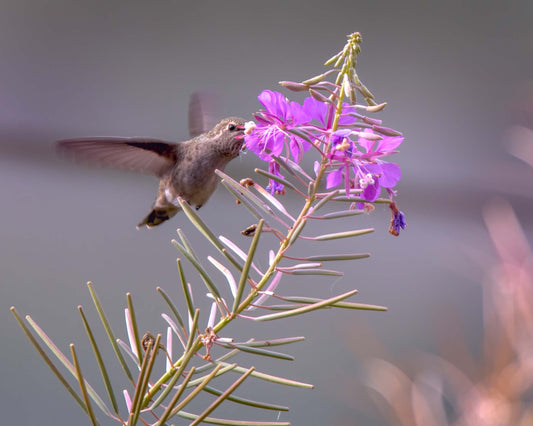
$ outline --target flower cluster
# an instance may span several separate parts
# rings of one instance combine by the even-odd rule
[[[282,178],[276,157],[283,155],[288,159],[292,158],[297,163],[301,162],[303,155],[313,146],[320,154],[323,161],[315,163],[315,173],[318,178],[322,167],[325,175],[327,188],[344,187],[347,195],[358,193],[365,202],[371,203],[377,200],[384,188],[391,199],[395,194],[394,188],[401,178],[401,171],[399,165],[382,160],[383,157],[396,153],[396,148],[403,142],[403,136],[397,131],[381,126],[381,121],[363,116],[356,111],[360,106],[343,103],[340,114],[333,103],[323,102],[310,96],[305,99],[302,105],[288,99],[279,92],[265,90],[257,97],[264,108],[254,116],[258,123],[248,127],[245,138],[247,148],[269,163],[269,173]],[[284,185],[271,178],[268,189],[273,193],[283,194]],[[394,227],[397,231],[405,226],[402,213],[402,226]],[[363,209],[364,203],[358,202],[358,207]]]

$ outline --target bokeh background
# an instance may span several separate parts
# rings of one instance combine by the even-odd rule
[[[371,357],[383,357],[400,364],[422,352],[439,353],[441,330],[461,330],[473,355],[480,354],[483,323],[481,281],[494,253],[482,219],[482,208],[495,197],[509,200],[529,237],[532,229],[533,171],[524,163],[508,154],[506,146],[509,127],[516,125],[533,127],[533,3],[524,1],[491,2],[353,1],[261,2],[239,1],[67,1],[3,0],[0,4],[0,405],[2,424],[83,425],[88,420],[35,353],[8,310],[13,304],[21,314],[30,314],[66,352],[73,341],[83,353],[84,371],[102,390],[76,307],[81,304],[97,326],[85,282],[91,279],[117,333],[124,335],[123,312],[126,291],[132,293],[143,328],[155,333],[166,329],[160,314],[166,308],[154,288],[159,285],[179,301],[176,249],[169,243],[180,226],[201,254],[213,254],[182,214],[158,229],[137,231],[135,227],[153,202],[157,180],[124,172],[78,166],[55,157],[54,140],[87,135],[148,136],[171,140],[187,139],[187,103],[193,90],[214,90],[221,96],[220,116],[249,116],[259,108],[256,97],[262,89],[276,89],[279,80],[301,80],[322,72],[324,61],[343,47],[346,34],[359,30],[363,36],[363,51],[359,58],[359,75],[379,101],[389,102],[381,116],[387,125],[403,131],[406,139],[395,159],[403,169],[398,200],[410,226],[398,239],[387,234],[389,213],[382,207],[369,217],[350,219],[361,227],[375,227],[377,232],[345,243],[338,251],[370,251],[373,257],[346,266],[343,280],[287,280],[286,294],[310,293],[324,297],[357,288],[356,301],[388,306],[388,313],[330,310],[286,321],[283,328],[245,323],[232,328],[236,336],[270,338],[305,335],[308,339],[287,350],[297,358],[293,363],[261,360],[257,365],[263,371],[316,384],[313,391],[251,383],[244,391],[250,397],[290,405],[291,411],[278,417],[295,425],[370,425],[391,422],[375,405],[365,381],[365,364]],[[252,221],[221,187],[200,213],[215,230],[247,246],[237,232]],[[232,163],[227,172],[238,178],[252,175],[259,162],[250,152]],[[241,410],[230,403],[215,414],[235,418]],[[279,413],[272,413],[262,419],[276,421]],[[101,424],[113,424],[100,414]]]

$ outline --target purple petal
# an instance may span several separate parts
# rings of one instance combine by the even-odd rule
[[[385,136],[383,139],[378,142],[378,147],[377,145],[376,151],[383,152],[388,152],[393,150],[396,148],[403,142],[404,138],[403,136]]]
[[[386,188],[392,188],[397,184],[401,177],[401,171],[400,167],[396,164],[392,163],[385,163],[385,162],[381,164],[381,168],[382,172],[379,181],[382,186]]]
[[[372,202],[376,200],[379,196],[380,192],[380,182],[378,177],[374,177],[375,184],[370,184],[363,190],[362,197],[364,199],[367,201]]]
[[[342,170],[345,166],[341,166],[340,168],[336,170],[331,172],[327,175],[326,184],[326,188],[332,188],[340,185],[343,181],[343,177]]]
[[[309,97],[304,100],[304,104],[303,108],[309,116],[310,118],[315,120],[319,122],[325,126],[327,110],[327,105],[311,97]]]

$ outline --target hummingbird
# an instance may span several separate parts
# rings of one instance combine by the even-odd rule
[[[178,196],[198,209],[205,204],[217,187],[219,179],[215,173],[216,169],[223,170],[228,163],[239,155],[244,145],[245,120],[237,117],[224,118],[210,130],[206,131],[207,123],[205,111],[205,101],[200,94],[196,93],[191,96],[189,107],[189,130],[191,139],[181,142],[168,142],[163,140],[140,137],[127,138],[121,137],[88,137],[62,140],[57,142],[58,151],[71,156],[75,159],[97,164],[154,175],[160,179],[157,196],[148,215],[137,226],[137,230],[144,226],[149,228],[159,225],[172,217],[181,210],[178,201]]]

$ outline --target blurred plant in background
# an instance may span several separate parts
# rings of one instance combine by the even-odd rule
[[[265,90],[258,96],[263,108],[246,127],[246,147],[268,163],[268,170],[255,169],[259,175],[270,179],[266,188],[250,178],[238,182],[222,172],[216,171],[226,188],[254,217],[255,223],[241,232],[253,240],[246,251],[225,235],[216,237],[213,229],[182,199],[176,199],[190,221],[215,249],[219,258],[207,255],[207,259],[220,273],[220,279],[214,279],[182,230],[178,229],[178,239],[171,241],[197,272],[197,277],[206,286],[211,307],[207,315],[201,314],[180,258],[177,262],[183,294],[183,306],[178,307],[163,289],[157,288],[170,312],[161,314],[167,324],[166,337],[141,334],[131,295],[127,295],[126,321],[127,339],[117,339],[91,283],[89,289],[103,327],[118,361],[131,386],[121,392],[126,404],[121,404],[109,377],[110,362],[104,362],[101,349],[81,306],[79,311],[100,370],[107,397],[100,396],[84,377],[74,345],[70,346],[71,358],[64,354],[30,316],[26,316],[27,325],[12,307],[12,312],[34,346],[67,390],[96,425],[95,406],[120,424],[166,425],[175,415],[190,420],[191,424],[208,423],[232,425],[284,425],[289,423],[278,421],[268,422],[219,419],[209,416],[225,400],[265,410],[288,411],[288,407],[247,399],[234,393],[248,376],[283,385],[311,388],[309,384],[260,372],[253,367],[229,361],[239,353],[290,360],[294,357],[269,348],[301,341],[304,337],[286,337],[272,340],[254,339],[244,341],[222,334],[233,320],[257,322],[278,320],[326,308],[339,308],[384,311],[384,307],[344,301],[358,292],[354,290],[326,299],[287,296],[282,293],[280,283],[284,275],[338,277],[344,275],[341,271],[323,268],[323,263],[367,258],[367,253],[325,253],[317,246],[318,255],[303,257],[289,251],[298,239],[318,246],[322,242],[354,237],[371,233],[374,229],[355,229],[341,225],[341,231],[317,236],[303,236],[303,230],[314,221],[325,220],[335,224],[340,219],[371,212],[376,204],[388,204],[391,212],[390,232],[396,236],[406,225],[404,216],[393,199],[401,175],[399,166],[382,159],[393,153],[403,140],[400,133],[361,113],[374,113],[383,109],[385,104],[377,105],[372,94],[360,81],[355,70],[361,39],[358,33],[350,34],[343,50],[326,62],[331,70],[302,82],[280,82],[287,89],[310,93],[302,105],[290,101],[281,93]],[[290,212],[276,196],[288,190],[295,191],[303,204],[298,212]],[[195,414],[184,410],[203,391],[216,397],[201,413]],[[308,152],[317,156],[313,172],[306,171],[298,164]],[[80,390],[79,394],[55,364],[49,351],[76,380]],[[224,390],[219,389],[217,378],[228,373],[239,376]],[[156,372],[156,356],[166,359],[164,371]],[[343,203],[349,207],[323,213],[318,210]],[[261,268],[256,258],[268,258],[268,267]],[[357,104],[357,95],[362,95],[367,105]],[[379,198],[384,190],[388,198]]]
[[[375,399],[389,423],[403,425],[483,425],[487,426],[508,425],[524,426],[533,424],[533,253],[523,230],[511,206],[503,200],[494,200],[484,208],[485,224],[498,258],[484,261],[485,278],[482,284],[483,322],[484,332],[480,357],[473,356],[468,349],[468,344],[460,334],[455,334],[450,342],[444,343],[442,351],[450,355],[423,354],[417,363],[413,374],[409,375],[398,366],[383,359],[373,359],[364,365],[368,386],[380,396]],[[533,132],[525,127],[513,126],[508,133],[510,151],[528,164],[533,165]]]

